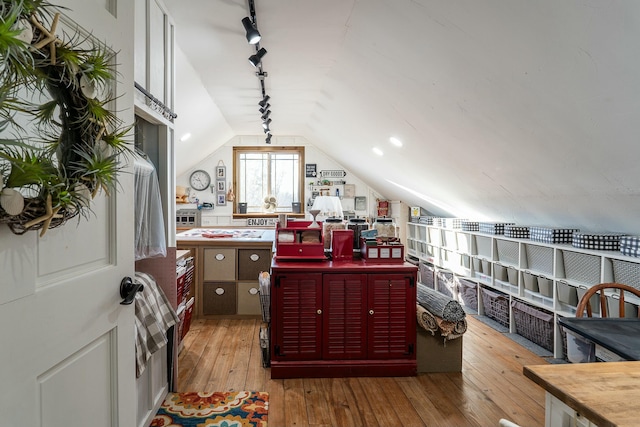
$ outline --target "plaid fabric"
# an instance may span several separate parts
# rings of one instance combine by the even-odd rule
[[[427,225],[433,225],[434,223],[434,218],[432,217],[426,216],[422,216],[420,217],[419,218],[419,223]]]
[[[461,225],[463,231],[479,231],[479,222],[467,221],[463,221]]]
[[[620,236],[620,250],[622,254],[635,257],[640,257],[640,236]]]
[[[546,243],[556,244],[557,243],[572,243],[573,232],[579,232],[579,229],[567,229],[543,227],[539,227],[529,227],[530,236],[529,236],[530,240]]]
[[[599,250],[609,250],[620,251],[620,238],[624,234],[614,233],[590,233],[574,232],[572,240],[572,245],[577,248]]]
[[[504,229],[504,233],[505,237],[514,238],[518,238],[529,239],[529,227],[525,226],[505,225]]]
[[[153,277],[147,273],[135,272],[135,282],[144,285],[142,292],[137,292],[134,300],[135,310],[135,322],[136,340],[135,344],[136,368],[136,377],[140,376],[145,370],[147,362],[151,355],[166,345],[168,341],[166,331],[172,326],[178,324],[179,318]]]
[[[504,234],[504,227],[507,225],[514,225],[514,223],[501,223],[483,222],[479,222],[479,231],[481,232],[499,235]]]
[[[466,221],[466,219],[456,218],[444,218],[444,223],[443,227],[451,229],[461,229],[463,221]]]

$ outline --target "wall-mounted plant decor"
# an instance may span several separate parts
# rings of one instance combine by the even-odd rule
[[[63,32],[64,40],[56,35],[60,19],[59,8],[41,0],[0,0],[0,223],[7,224],[14,234],[23,234],[30,230],[40,230],[41,237],[50,228],[58,227],[77,215],[86,216],[91,212],[91,200],[102,190],[108,195],[116,189],[118,174],[121,168],[121,155],[131,151],[124,138],[131,127],[124,127],[108,106],[114,100],[109,93],[116,75],[113,52],[96,40],[77,31]]]

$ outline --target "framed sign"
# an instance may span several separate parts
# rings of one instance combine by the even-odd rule
[[[352,198],[355,197],[355,184],[345,184],[344,187],[344,197],[348,198]]]
[[[222,180],[217,180],[217,192],[225,192],[226,194],[226,181]]]
[[[226,195],[223,191],[223,193],[217,193],[217,205],[222,206],[226,206]]]
[[[317,164],[305,164],[305,176],[308,177],[313,177],[313,178],[317,177]]]
[[[216,165],[215,173],[216,179],[226,180],[226,166],[224,166],[218,165],[217,167]]]
[[[359,197],[355,197],[355,210],[360,211],[365,211],[367,210],[367,206],[366,197],[364,196],[357,196]]]
[[[319,175],[323,178],[344,178],[346,175],[346,171],[342,170],[322,170]]]

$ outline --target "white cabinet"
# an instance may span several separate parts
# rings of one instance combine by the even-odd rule
[[[481,285],[503,292],[509,296],[510,301],[516,300],[553,312],[554,346],[553,352],[555,357],[562,358],[563,348],[563,339],[557,324],[557,316],[575,316],[577,303],[588,287],[605,282],[621,282],[640,288],[640,259],[626,256],[617,251],[597,251],[576,248],[569,244],[548,244],[525,239],[518,239],[478,232],[472,232],[408,222],[406,247],[408,255],[433,265],[438,269],[446,269],[462,277],[472,278]],[[627,316],[637,317],[637,310],[640,300],[627,293],[625,297],[628,304]],[[616,313],[618,294],[612,293],[607,295],[609,312]],[[512,322],[510,332],[517,332]],[[481,303],[478,312],[484,313]],[[478,301],[483,300],[479,294]]]
[[[598,427],[597,426],[558,399],[547,391],[546,393],[545,416],[545,426],[548,427]]]

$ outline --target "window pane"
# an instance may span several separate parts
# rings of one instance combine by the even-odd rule
[[[236,162],[236,172],[237,202],[247,202],[247,212],[265,213],[264,200],[265,196],[275,196],[277,203],[276,212],[292,212],[292,202],[299,202],[302,197],[299,179],[301,172],[302,157],[304,153],[304,147],[292,147],[290,151],[271,151],[260,149],[254,150],[234,147],[234,151]]]
[[[239,193],[240,201],[246,202],[248,211],[258,212],[262,211],[262,207],[264,196],[268,191],[268,153],[241,153],[239,160],[240,177],[239,184],[240,191]]]
[[[298,165],[299,165],[297,153],[279,153],[271,155],[271,165],[272,193],[276,196],[278,205],[277,210],[284,211],[291,211],[292,206],[292,202],[297,201],[297,195]]]

